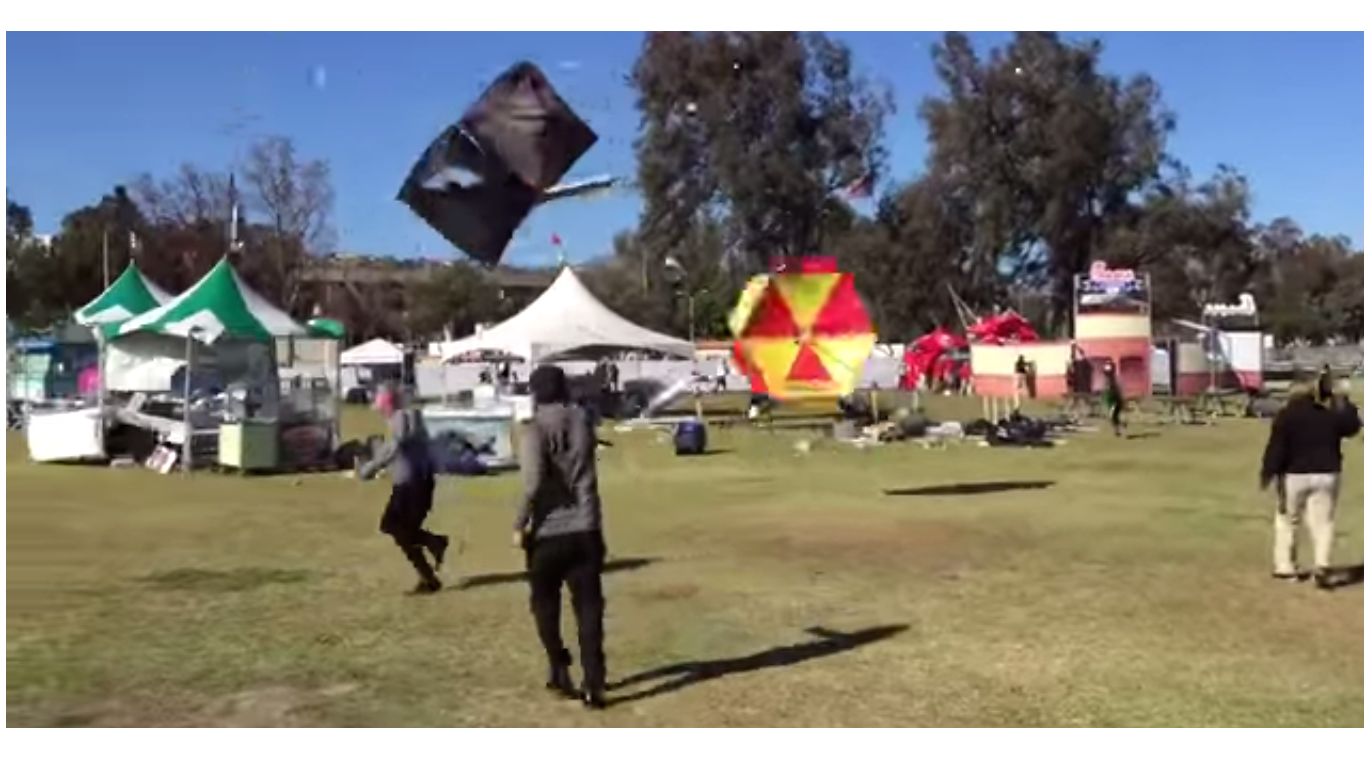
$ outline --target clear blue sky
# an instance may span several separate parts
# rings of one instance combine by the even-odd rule
[[[624,79],[640,43],[640,35],[620,33],[398,34],[328,33],[178,34],[8,33],[8,193],[32,208],[40,231],[54,232],[63,213],[90,202],[137,173],[170,174],[182,160],[225,168],[253,134],[277,133],[291,136],[305,155],[330,160],[338,199],[334,216],[340,250],[368,253],[449,257],[454,251],[393,198],[400,181],[426,142],[457,116],[495,73],[521,57],[541,63],[570,104],[598,130],[602,140],[571,175],[632,174],[631,143],[638,123]],[[1144,70],[1157,78],[1180,121],[1171,149],[1203,176],[1221,162],[1236,166],[1253,179],[1257,217],[1292,216],[1308,230],[1349,235],[1359,246],[1363,239],[1363,36],[1358,33],[1105,33],[1107,70],[1126,74]],[[927,52],[937,32],[847,34],[862,72],[891,84],[901,110],[888,127],[895,177],[911,177],[923,164],[926,140],[914,110],[922,97],[936,89]],[[628,195],[547,205],[530,219],[507,256],[510,263],[533,264],[554,260],[551,233],[560,233],[572,260],[605,253],[614,233],[634,224],[638,203]],[[1007,35],[980,35],[980,43],[1004,42]]]

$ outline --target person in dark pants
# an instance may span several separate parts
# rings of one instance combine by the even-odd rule
[[[531,592],[531,607],[539,637],[550,665],[546,689],[568,698],[580,698],[587,708],[605,708],[606,667],[603,646],[605,600],[601,583],[606,554],[596,470],[596,438],[590,413],[571,402],[568,381],[563,370],[555,366],[539,366],[528,379],[535,410],[532,420],[525,427],[520,458],[526,490],[514,525],[514,541],[525,549]],[[583,677],[581,690],[576,690],[570,677],[572,658],[562,640],[560,621],[562,586],[567,583],[576,620]]]
[[[442,585],[437,576],[449,545],[448,537],[425,531],[424,524],[433,504],[435,477],[426,430],[420,412],[404,407],[400,401],[401,395],[396,386],[386,384],[376,396],[376,407],[388,421],[392,437],[370,461],[357,469],[357,476],[368,481],[387,468],[392,484],[391,492],[380,522],[380,532],[391,537],[417,572],[420,581],[410,594],[430,594],[440,590]],[[426,552],[431,552],[435,565],[427,561]]]
[[[1123,430],[1122,416],[1125,404],[1122,389],[1119,382],[1117,370],[1113,361],[1107,359],[1103,366],[1102,370],[1104,381],[1103,399],[1107,410],[1107,415],[1116,437],[1122,436]]]
[[[1335,381],[1330,363],[1326,363],[1322,366],[1316,385],[1318,401],[1322,404],[1327,405],[1333,402],[1335,394]]]

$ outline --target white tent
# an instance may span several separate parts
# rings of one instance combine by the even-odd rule
[[[376,338],[341,352],[340,361],[341,366],[367,366],[400,365],[404,362],[404,352],[400,347],[382,338]]]
[[[569,267],[565,267],[551,286],[519,314],[503,322],[463,339],[442,346],[446,362],[473,352],[496,351],[514,355],[530,362],[546,361],[586,348],[605,348],[647,350],[682,358],[692,358],[695,348],[693,344],[636,325],[614,313],[591,294]]]

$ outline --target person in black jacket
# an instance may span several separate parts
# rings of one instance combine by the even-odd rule
[[[1277,484],[1278,508],[1275,519],[1273,553],[1273,577],[1293,581],[1301,578],[1296,561],[1296,535],[1299,522],[1306,522],[1313,545],[1313,579],[1317,587],[1328,589],[1333,586],[1329,578],[1336,506],[1339,491],[1342,463],[1341,441],[1356,435],[1362,428],[1360,413],[1345,395],[1335,393],[1328,402],[1319,402],[1313,385],[1296,385],[1285,407],[1274,419],[1264,452],[1259,480],[1262,488]]]
[[[1335,395],[1335,384],[1332,369],[1330,364],[1325,363],[1322,367],[1317,382],[1317,397],[1320,403],[1330,403],[1333,399]]]
[[[1118,377],[1118,373],[1113,361],[1107,359],[1103,366],[1104,390],[1102,396],[1112,428],[1116,437],[1122,436],[1123,432],[1122,416],[1125,405],[1123,393]]]

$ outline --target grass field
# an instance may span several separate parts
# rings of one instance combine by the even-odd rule
[[[617,445],[601,454],[611,556],[622,566],[607,576],[609,664],[621,703],[600,714],[545,698],[542,665],[508,533],[518,479],[443,480],[431,526],[468,542],[446,580],[469,579],[470,587],[422,599],[401,596],[413,579],[406,563],[375,527],[387,487],[320,475],[299,478],[157,477],[143,470],[33,466],[12,434],[8,444],[7,697],[8,725],[675,726],[1360,726],[1363,720],[1363,601],[1360,586],[1328,593],[1270,581],[1270,500],[1254,487],[1265,424],[1238,420],[1207,427],[1137,427],[1134,440],[1084,434],[1050,451],[894,445],[861,451],[818,441],[809,455],[795,456],[793,432],[717,428],[713,455],[679,460],[651,433],[610,435]],[[1340,510],[1338,561],[1358,565],[1362,556],[1362,451],[1357,439],[1349,447],[1347,487]],[[352,433],[379,431],[370,413],[351,413]],[[939,400],[932,416],[955,408]]]

